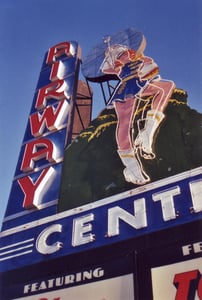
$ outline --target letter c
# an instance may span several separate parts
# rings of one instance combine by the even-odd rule
[[[48,237],[53,233],[58,232],[62,232],[62,225],[60,224],[54,224],[43,230],[39,235],[36,241],[36,248],[39,253],[44,254],[51,254],[56,252],[62,248],[63,244],[63,243],[58,241],[52,244],[53,245],[48,245],[47,242]]]

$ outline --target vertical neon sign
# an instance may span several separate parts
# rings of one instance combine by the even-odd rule
[[[5,221],[12,219],[27,212],[25,210],[38,210],[52,205],[57,202],[63,157],[65,148],[71,140],[72,128],[72,114],[75,101],[75,94],[77,87],[81,53],[79,45],[75,42],[64,42],[51,47],[47,53],[41,70],[30,114],[15,174],[5,217]]]

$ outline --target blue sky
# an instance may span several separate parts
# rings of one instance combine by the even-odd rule
[[[60,42],[74,40],[78,42],[82,49],[82,57],[86,55],[94,45],[102,41],[103,36],[112,34],[129,27],[134,27],[143,32],[147,40],[146,55],[153,57],[159,66],[162,77],[173,80],[178,88],[184,88],[188,93],[188,99],[190,107],[202,112],[202,7],[201,0],[172,0],[168,1],[156,0],[124,0],[123,2],[112,0],[105,1],[85,0],[70,1],[66,0],[0,0],[0,101],[1,105],[0,118],[0,224],[6,208],[15,169],[31,106],[44,55],[50,47]],[[92,87],[95,91],[93,110],[94,117],[103,107],[103,103],[96,94],[99,88],[94,83]]]

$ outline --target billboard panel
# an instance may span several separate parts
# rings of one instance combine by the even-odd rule
[[[102,257],[99,262],[95,263],[89,262],[90,258],[85,261],[80,261],[80,266],[72,267],[75,266],[75,262],[70,263],[67,256],[61,260],[52,260],[52,265],[49,264],[48,272],[44,269],[45,267],[44,263],[39,264],[33,268],[29,267],[18,269],[18,276],[16,276],[16,272],[11,271],[2,277],[1,295],[3,295],[3,299],[41,299],[61,299],[81,299],[125,299],[130,300],[134,298],[134,269],[134,255],[119,255],[114,256],[109,259],[108,255],[104,258]],[[5,287],[11,282],[13,282],[9,289]]]
[[[173,299],[178,300],[186,299],[193,300],[197,300],[201,299],[202,291],[201,287],[202,261],[202,244],[200,228],[201,228],[201,223],[198,224],[198,227],[191,223],[186,226],[176,227],[172,229],[170,233],[161,234],[161,241],[159,240],[160,234],[157,239],[159,242],[151,244],[151,249],[143,249],[139,251],[137,260],[138,262],[138,286],[142,288],[139,289],[139,299],[152,299],[157,300],[162,299],[169,300]],[[147,289],[146,291],[140,282],[144,279]]]
[[[201,278],[202,270],[202,257],[182,262],[180,262],[160,267],[152,268],[152,276],[153,298],[155,300],[161,299],[170,300],[174,299],[178,300],[185,299],[201,300],[202,290],[200,282]]]
[[[31,296],[19,298],[14,298],[16,299],[28,300],[26,299],[34,300],[66,300],[68,296],[70,300],[71,299],[84,300],[96,300],[105,299],[128,300],[134,299],[133,282],[133,275],[127,275],[109,279],[100,281],[66,289],[63,289],[59,291],[50,292],[46,293],[42,293],[36,296]]]

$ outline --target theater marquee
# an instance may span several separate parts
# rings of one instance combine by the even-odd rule
[[[187,103],[187,91],[178,88],[172,80],[163,78],[154,59],[144,55],[147,40],[142,33],[132,27],[107,37],[82,60],[80,47],[76,41],[66,41],[52,46],[45,55],[35,93],[13,181],[0,237],[0,298],[5,299],[61,300],[69,298],[94,300],[95,293],[99,299],[179,299],[201,300],[201,267],[202,241],[200,231],[202,224],[202,196],[201,114],[190,108]],[[109,96],[105,100],[105,106],[98,116],[90,122],[91,107],[90,84],[99,84],[104,92],[104,84],[108,85]],[[81,71],[86,79],[86,83],[78,81],[81,61],[82,65]],[[81,132],[74,132],[78,127]],[[85,89],[89,93],[81,93]]]

